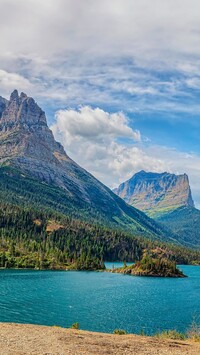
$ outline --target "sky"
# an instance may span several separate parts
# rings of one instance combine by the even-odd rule
[[[188,173],[196,207],[200,208],[200,36],[200,0],[53,0],[0,0],[0,95],[7,98],[15,88],[34,97],[37,102],[46,112],[48,122],[57,140],[63,144],[68,155],[104,183],[111,188],[128,179],[135,173],[141,170],[159,172],[165,171],[177,174]]]

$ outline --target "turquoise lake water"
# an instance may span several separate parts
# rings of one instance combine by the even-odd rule
[[[115,329],[124,329],[129,332],[140,333],[142,329],[149,335],[164,329],[176,329],[184,332],[189,326],[194,318],[200,325],[200,267],[194,266],[182,266],[181,269],[190,277],[181,279],[136,277],[117,274],[96,272],[37,271],[25,270],[0,270],[0,322],[9,322],[28,323],[69,327],[75,322],[79,322],[82,329],[105,332],[111,332]],[[107,266],[112,267],[113,263],[107,263]]]

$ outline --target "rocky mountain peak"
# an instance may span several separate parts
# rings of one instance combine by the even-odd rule
[[[20,97],[21,101],[22,100],[27,98],[27,95],[25,93],[21,92]]]
[[[46,166],[49,164],[55,166],[61,165],[61,161],[65,161],[69,158],[64,151],[63,147],[54,139],[52,132],[48,127],[44,111],[40,108],[33,98],[29,97],[23,92],[19,95],[17,90],[14,90],[11,95],[9,101],[4,99],[0,100],[1,113],[0,118],[0,164],[9,164],[9,162],[15,160],[15,164],[22,166],[23,164],[23,169],[30,172],[32,171],[35,176],[43,176],[46,181],[53,179],[52,174]]]
[[[14,126],[25,125],[30,128],[32,125],[47,126],[46,117],[44,112],[37,104],[33,98],[29,97],[23,92],[19,95],[17,90],[14,90],[11,94],[10,99],[7,103],[3,108],[1,113],[0,126],[0,130],[4,132],[10,130]]]
[[[187,174],[179,175],[171,174],[166,172],[162,173],[158,173],[141,171],[132,176],[130,179],[123,183],[116,189],[114,189],[114,192],[128,203],[152,216],[158,214],[162,214],[170,211],[182,206],[187,206],[194,207],[194,203],[192,197],[189,181]]]
[[[19,99],[19,95],[17,90],[16,89],[11,93],[10,98],[10,102],[13,101],[18,101]]]

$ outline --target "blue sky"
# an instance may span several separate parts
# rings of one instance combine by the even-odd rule
[[[189,176],[196,206],[200,208],[200,141],[199,137],[200,125],[200,3],[196,0],[83,0],[50,0],[42,2],[38,0],[0,0],[0,95],[6,97],[16,88],[34,97],[47,114],[47,118],[57,140],[62,142],[68,155],[110,187],[114,187],[141,169],[160,172],[167,171],[178,174],[186,172]]]

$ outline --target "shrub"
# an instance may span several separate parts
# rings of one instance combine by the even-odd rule
[[[115,329],[113,333],[119,335],[124,335],[128,333],[124,330],[122,329]]]
[[[72,324],[71,328],[73,329],[77,329],[77,331],[80,327],[78,322],[76,322]]]

